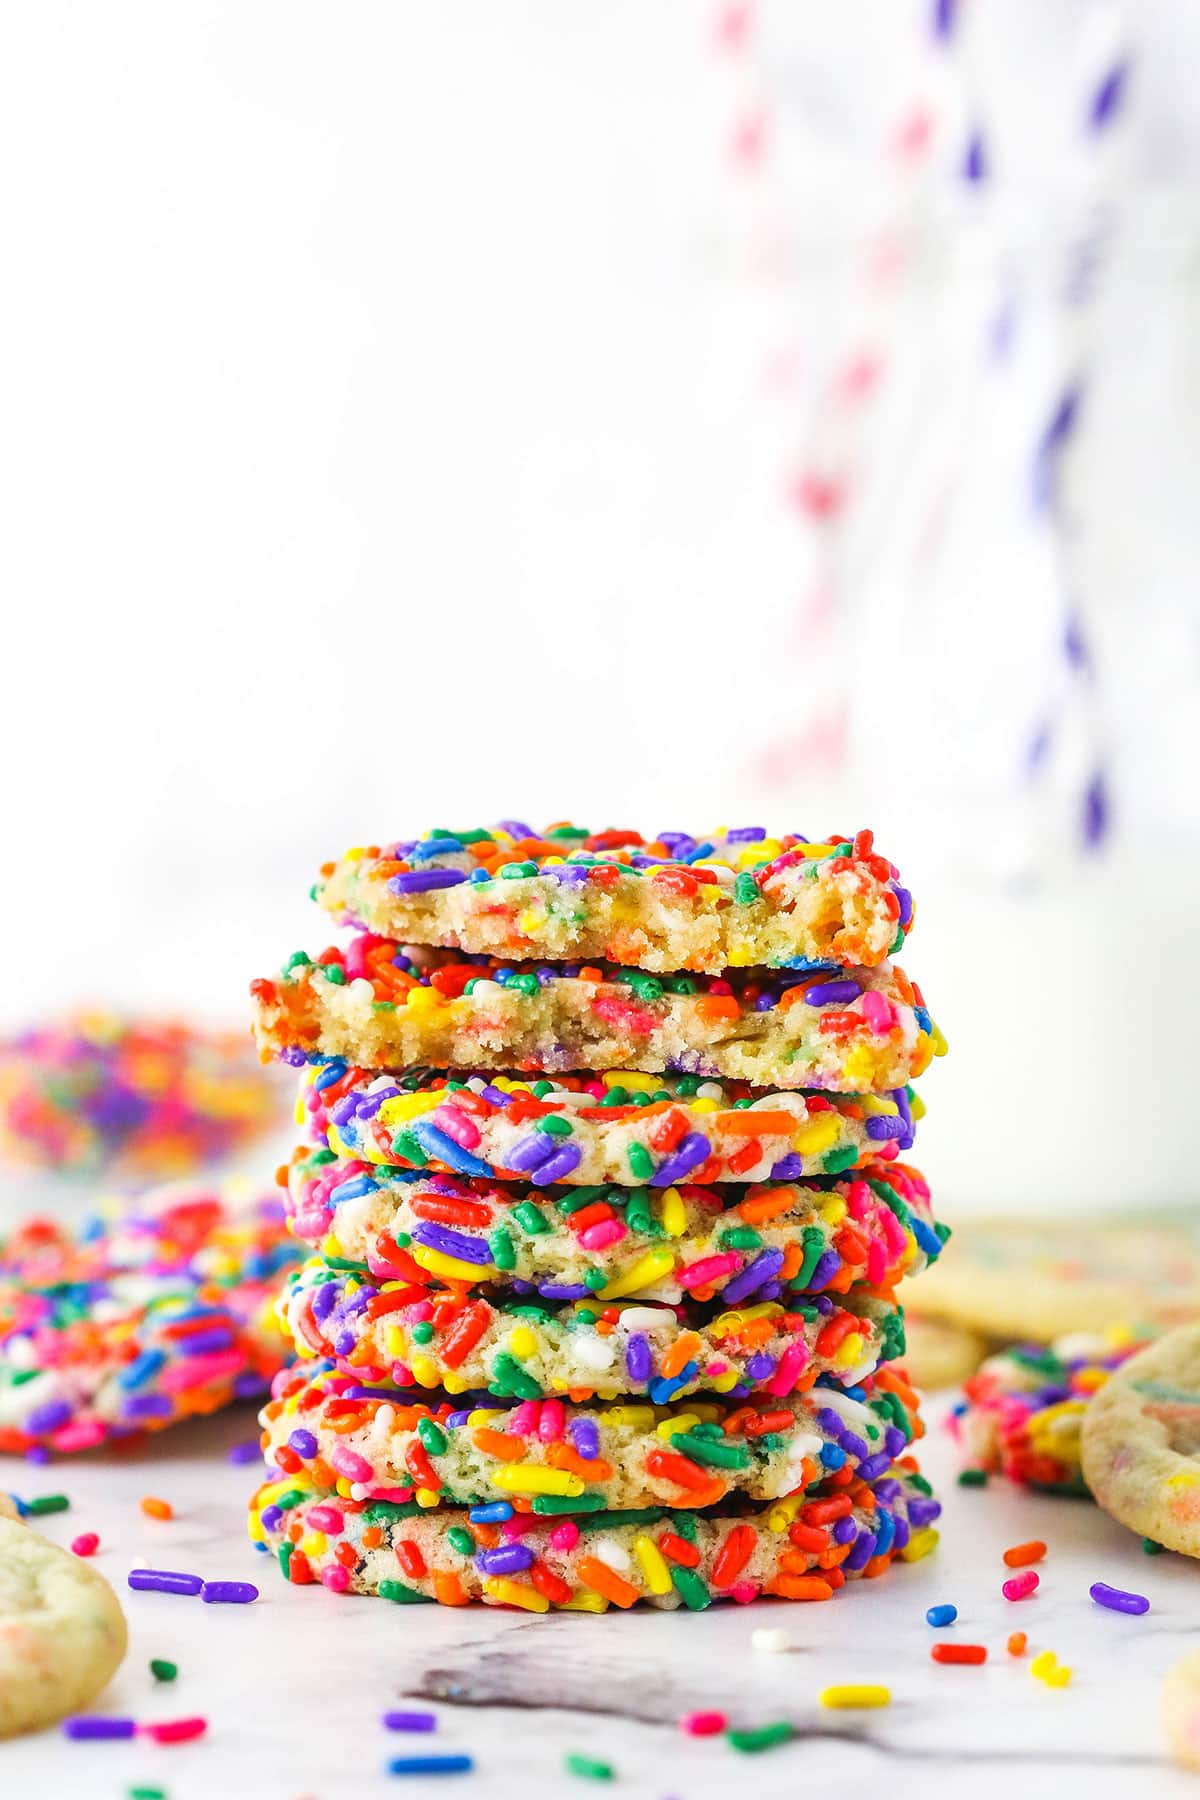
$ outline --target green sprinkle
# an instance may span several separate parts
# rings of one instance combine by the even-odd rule
[[[585,1284],[594,1292],[598,1292],[604,1289],[609,1283],[609,1276],[601,1269],[594,1268],[588,1270],[583,1277]]]
[[[522,1399],[537,1399],[543,1397],[543,1389],[533,1377],[528,1374],[509,1352],[500,1352],[495,1359],[492,1379],[487,1390],[503,1398],[513,1394]]]
[[[578,1496],[538,1495],[532,1501],[532,1513],[543,1516],[552,1516],[564,1514],[573,1514],[580,1511],[600,1511],[605,1509],[606,1503],[602,1494],[585,1494]]]
[[[542,1235],[552,1231],[552,1225],[533,1201],[525,1200],[512,1207],[512,1215],[529,1235]]]
[[[759,1248],[763,1241],[761,1235],[751,1227],[743,1226],[730,1229],[721,1233],[718,1240],[721,1248],[735,1250],[747,1250]]]
[[[575,1753],[568,1753],[564,1759],[564,1766],[567,1772],[584,1779],[603,1781],[614,1780],[615,1770],[611,1764]]]
[[[289,1576],[290,1563],[295,1547],[290,1541],[285,1541],[280,1546],[278,1552],[278,1558],[281,1571],[286,1580]]]
[[[413,1327],[412,1336],[414,1341],[423,1344],[428,1343],[434,1338],[434,1327],[430,1321],[420,1321]]]
[[[738,1751],[749,1754],[761,1752],[788,1741],[795,1735],[795,1728],[788,1722],[782,1721],[775,1724],[747,1730],[728,1730],[725,1735],[731,1746]]]
[[[630,987],[640,1001],[647,1003],[655,1001],[662,997],[663,989],[662,982],[650,975],[631,971],[623,971],[621,980]]]
[[[344,969],[340,964],[333,963],[320,966],[327,981],[335,985],[344,985],[346,981],[346,974]]]
[[[635,1142],[629,1145],[627,1152],[627,1161],[631,1173],[638,1182],[645,1182],[654,1172],[654,1162],[648,1150],[641,1143]]]
[[[298,1489],[290,1489],[275,1499],[274,1504],[282,1510],[287,1511],[304,1501],[312,1497],[311,1493]]]
[[[515,1268],[517,1259],[512,1237],[505,1227],[500,1226],[488,1234],[488,1245],[493,1261],[500,1270],[510,1271]]]
[[[838,1174],[851,1167],[858,1159],[859,1151],[852,1145],[830,1151],[822,1160],[822,1170],[828,1174]]]
[[[25,1510],[29,1515],[40,1516],[62,1512],[70,1508],[69,1498],[63,1494],[53,1494],[36,1498],[26,1503]]]
[[[553,1114],[534,1121],[534,1129],[548,1135],[559,1137],[571,1136],[573,1132],[573,1127],[570,1120],[558,1114]]]
[[[826,1246],[826,1233],[821,1227],[811,1225],[803,1228],[801,1233],[802,1259],[801,1265],[789,1283],[790,1288],[801,1292],[809,1282]]]
[[[463,1556],[470,1556],[474,1554],[476,1547],[475,1541],[468,1529],[458,1526],[453,1526],[447,1532],[447,1541],[453,1549]]]
[[[653,1217],[651,1192],[643,1186],[630,1191],[626,1207],[626,1222],[630,1232],[659,1238],[663,1235],[661,1227]]]
[[[675,1535],[690,1543],[694,1543],[697,1535],[696,1521],[693,1514],[685,1512],[673,1514],[671,1523]]]
[[[11,1386],[18,1387],[37,1377],[42,1371],[35,1369],[27,1369],[25,1370],[18,1370],[9,1376],[9,1382]]]
[[[127,1794],[127,1800],[167,1800],[167,1791],[161,1787],[135,1786],[126,1790]]]
[[[664,1508],[655,1507],[639,1509],[620,1509],[596,1513],[594,1517],[580,1519],[579,1526],[581,1533],[624,1526],[640,1526],[660,1523],[667,1516]],[[538,1500],[533,1503],[534,1511],[538,1511]]]
[[[703,1610],[711,1604],[712,1596],[704,1581],[691,1569],[682,1566],[672,1565],[671,1576],[673,1584],[689,1610],[698,1611]]]
[[[283,973],[287,974],[297,967],[310,967],[311,958],[303,951],[296,951],[287,961],[284,966]]]
[[[156,1680],[163,1682],[170,1682],[176,1679],[178,1672],[178,1666],[173,1662],[167,1659],[151,1659],[149,1666],[152,1674]]]
[[[737,904],[744,905],[753,903],[760,899],[760,891],[752,876],[749,872],[741,872],[736,877],[734,885],[734,899]]]
[[[393,1523],[424,1514],[425,1510],[416,1501],[398,1502],[374,1500],[365,1507],[361,1516],[368,1523]]]
[[[433,1603],[429,1597],[397,1581],[388,1579],[379,1582],[378,1591],[379,1597],[401,1604]]]
[[[967,1468],[960,1471],[957,1477],[957,1485],[966,1488],[982,1488],[988,1485],[989,1477],[988,1472],[981,1468]]]
[[[1150,1538],[1143,1537],[1141,1541],[1141,1547],[1144,1553],[1148,1555],[1156,1555],[1162,1553],[1164,1547]]]
[[[429,1159],[413,1132],[409,1129],[404,1129],[393,1138],[391,1146],[393,1154],[417,1167],[425,1167]]]
[[[447,1450],[447,1438],[439,1426],[431,1418],[423,1417],[418,1422],[417,1431],[423,1446],[430,1455],[441,1455]]]
[[[535,996],[539,991],[539,983],[535,974],[521,974],[510,977],[505,984],[505,990],[518,992],[526,996]]]

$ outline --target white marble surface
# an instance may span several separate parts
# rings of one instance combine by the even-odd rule
[[[484,1800],[587,1792],[597,1786],[565,1775],[562,1757],[572,1749],[613,1763],[619,1792],[649,1800],[694,1800],[752,1783],[764,1795],[799,1795],[817,1781],[900,1796],[965,1794],[983,1800],[1085,1791],[1095,1800],[1147,1791],[1164,1800],[1200,1795],[1200,1781],[1168,1763],[1157,1713],[1161,1678],[1176,1656],[1200,1640],[1200,1570],[1177,1557],[1153,1556],[1090,1504],[1025,1497],[995,1482],[985,1492],[953,1486],[954,1449],[938,1426],[946,1405],[933,1400],[925,1461],[947,1500],[941,1546],[934,1556],[814,1607],[776,1602],[690,1614],[529,1615],[393,1606],[289,1587],[243,1534],[243,1505],[258,1468],[231,1466],[226,1452],[256,1430],[249,1410],[171,1432],[135,1455],[93,1457],[41,1469],[0,1457],[0,1484],[24,1495],[68,1491],[72,1510],[42,1522],[59,1542],[90,1528],[102,1535],[98,1565],[120,1589],[132,1629],[129,1659],[95,1709],[149,1721],[203,1712],[211,1723],[206,1738],[189,1744],[71,1743],[54,1731],[0,1745],[0,1794],[54,1800],[119,1800],[132,1785],[161,1785],[172,1800],[251,1796],[267,1800],[371,1800],[372,1796],[466,1791]],[[241,1609],[126,1589],[128,1568],[148,1564],[258,1582],[261,1600]],[[716,1706],[742,1727],[788,1718],[799,1732],[794,1742],[751,1759],[717,1739],[688,1739],[677,1728],[681,1713]],[[1000,1597],[1003,1547],[1035,1535],[1050,1545],[1037,1598],[1014,1605]],[[405,1750],[469,1750],[477,1765],[469,1776],[401,1781],[384,1773],[386,1759]],[[1004,1651],[1007,1633],[1019,1627],[1075,1668],[1069,1688],[1049,1691]],[[833,1681],[886,1682],[894,1694],[889,1709],[855,1714],[821,1709],[819,1690]],[[1139,1619],[1103,1612],[1089,1602],[1088,1585],[1099,1578],[1149,1594],[1153,1610]],[[407,1700],[437,1711],[436,1736],[404,1737],[383,1731],[381,1713]],[[947,1636],[989,1645],[985,1668],[934,1666],[929,1646]],[[751,1630],[765,1624],[786,1626],[794,1647],[782,1656],[751,1651]],[[958,1605],[961,1622],[947,1634],[927,1627],[924,1609],[946,1599]],[[149,1492],[170,1499],[178,1516],[166,1524],[143,1518],[137,1500]],[[174,1686],[156,1685],[147,1668],[155,1655],[179,1663]]]

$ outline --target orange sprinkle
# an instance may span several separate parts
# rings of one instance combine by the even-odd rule
[[[171,1520],[174,1516],[173,1508],[169,1502],[160,1498],[152,1496],[146,1496],[141,1499],[140,1504],[141,1510],[146,1516],[163,1520]]]
[[[584,1557],[577,1563],[577,1573],[581,1581],[598,1593],[623,1609],[632,1606],[639,1598],[638,1589],[625,1580],[600,1559],[593,1557]]]
[[[1024,1655],[1027,1645],[1027,1636],[1025,1632],[1019,1631],[1010,1634],[1007,1640],[1007,1649],[1010,1655],[1019,1656]]]
[[[1032,1540],[1006,1549],[1003,1554],[1003,1560],[1006,1565],[1013,1568],[1021,1567],[1040,1561],[1046,1555],[1047,1549],[1045,1542],[1038,1540]]]

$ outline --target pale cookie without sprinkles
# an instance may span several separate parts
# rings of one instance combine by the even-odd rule
[[[933,1390],[958,1386],[976,1371],[987,1353],[987,1342],[975,1332],[915,1313],[906,1304],[904,1312],[906,1348],[902,1360],[909,1377],[917,1387]]]
[[[1184,1767],[1200,1770],[1200,1648],[1189,1652],[1172,1665],[1164,1680],[1161,1695],[1161,1716],[1173,1759]]]
[[[124,1658],[127,1641],[126,1622],[114,1591],[90,1563],[59,1548],[18,1523],[0,1517],[0,1737],[39,1729],[86,1706],[106,1685]]]
[[[610,1398],[629,1393],[663,1403],[704,1391],[741,1398],[758,1388],[783,1396],[822,1373],[851,1388],[903,1346],[903,1317],[894,1302],[857,1287],[841,1308],[823,1296],[818,1304],[798,1297],[790,1306],[770,1303],[681,1320],[673,1306],[638,1303],[581,1303],[552,1310],[516,1298],[499,1305],[481,1293],[469,1298],[446,1292],[414,1297],[412,1288],[381,1291],[351,1274],[331,1271],[317,1258],[290,1281],[278,1304],[281,1320],[302,1356],[328,1358],[366,1382],[392,1381],[399,1387],[443,1388],[450,1394],[484,1390],[501,1398],[538,1399],[548,1394]],[[371,1316],[374,1302],[388,1308]]]
[[[488,830],[434,831],[423,838],[352,851],[323,867],[313,897],[338,919],[407,941],[523,959],[602,959],[660,972],[829,962],[836,966],[873,966],[901,945],[913,919],[913,903],[894,866],[875,852],[870,831],[813,843],[793,833],[771,839],[762,827],[731,829],[700,837],[666,831],[650,842],[634,831],[589,832],[564,822],[537,834],[517,821]]]
[[[917,990],[896,964],[816,976],[786,971],[731,972],[730,979],[701,976],[655,976],[609,965],[530,965],[520,971],[489,959],[467,962],[454,954],[360,935],[342,950],[330,947],[316,964],[298,952],[277,979],[253,981],[254,1026],[261,1053],[296,1064],[337,1055],[364,1067],[386,1069],[420,1063],[449,1068],[486,1066],[545,1071],[622,1069],[698,1074],[780,1087],[890,1093],[920,1075],[944,1046]]]
[[[1089,1404],[1083,1424],[1081,1449],[1083,1476],[1100,1506],[1128,1528],[1170,1550],[1200,1558],[1200,1322],[1176,1329],[1123,1364]]]
[[[845,1172],[868,1160],[887,1159],[911,1148],[923,1106],[913,1090],[902,1087],[887,1095],[825,1095],[784,1090],[764,1093],[744,1083],[617,1070],[538,1081],[503,1075],[471,1075],[464,1080],[420,1067],[397,1076],[358,1069],[338,1059],[317,1063],[303,1073],[295,1119],[337,1154],[376,1163],[478,1176],[522,1176],[536,1185],[608,1182],[665,1186],[686,1182],[790,1180]]]
[[[402,1604],[431,1600],[450,1606],[476,1601],[540,1613],[561,1608],[594,1613],[644,1602],[662,1609],[702,1610],[714,1601],[748,1602],[761,1594],[801,1601],[828,1600],[849,1579],[881,1575],[895,1556],[917,1561],[937,1537],[927,1524],[938,1510],[924,1483],[907,1474],[877,1485],[869,1508],[847,1495],[777,1501],[768,1511],[724,1517],[656,1507],[633,1512],[603,1512],[532,1523],[503,1502],[461,1511],[347,1501],[338,1494],[303,1488],[290,1481],[267,1483],[251,1501],[250,1536],[261,1548],[274,1550],[287,1579],[301,1586],[317,1580],[336,1593],[371,1594]]]
[[[436,1283],[463,1281],[532,1288],[544,1301],[611,1300],[636,1295],[667,1301],[719,1299],[729,1305],[799,1293],[843,1292],[855,1281],[886,1288],[937,1259],[947,1228],[934,1225],[927,1186],[918,1171],[898,1162],[876,1166],[825,1187],[790,1183],[656,1189],[612,1186],[531,1189],[524,1184],[414,1174],[356,1162],[346,1163],[300,1148],[280,1175],[288,1179],[291,1228],[337,1267],[354,1264],[377,1282]]]
[[[1067,1331],[1102,1331],[1110,1325],[1177,1325],[1200,1314],[1200,1215],[1179,1213],[1101,1221],[1045,1222],[1008,1216],[990,1221],[963,1221],[936,1267],[923,1276],[918,1298],[921,1312],[994,1338],[1047,1343]]]

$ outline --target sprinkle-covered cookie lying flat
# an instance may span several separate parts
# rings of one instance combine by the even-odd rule
[[[359,934],[345,949],[330,948],[315,962],[298,952],[277,979],[252,982],[255,1030],[262,1053],[296,1064],[339,1056],[364,1068],[389,1069],[420,1063],[446,1068],[494,1067],[530,1071],[629,1069],[731,1078],[766,1086],[891,1093],[922,1073],[933,1055],[945,1049],[919,994],[897,964],[832,974],[757,970],[728,977],[656,976],[606,965],[533,965],[520,969],[488,959],[464,960],[455,952],[407,948],[389,940]]]
[[[303,1071],[296,1120],[338,1155],[422,1170],[525,1178],[536,1186],[560,1182],[668,1185],[696,1180],[704,1182],[788,1180],[835,1174],[909,1150],[923,1105],[910,1087],[879,1096],[769,1091],[688,1075],[652,1075],[626,1070],[539,1080],[508,1075],[452,1075],[419,1067],[396,1076],[363,1070],[334,1058]]]
[[[557,1306],[532,1305],[522,1297],[495,1299],[399,1286],[381,1287],[315,1259],[292,1277],[279,1302],[279,1315],[301,1356],[326,1358],[366,1383],[394,1382],[399,1387],[441,1388],[451,1394],[480,1390],[508,1400],[568,1395],[575,1400],[645,1394],[658,1405],[703,1391],[739,1399],[759,1390],[782,1397],[826,1374],[842,1386],[854,1386],[903,1348],[902,1314],[891,1299],[859,1287],[838,1302],[828,1295],[721,1310],[714,1305],[690,1308],[686,1316],[664,1303],[589,1300]]]
[[[937,1258],[945,1229],[934,1225],[927,1186],[917,1171],[902,1163],[870,1165],[861,1174],[819,1184],[727,1184],[659,1189],[612,1186],[533,1189],[529,1185],[421,1174],[339,1159],[300,1148],[287,1171],[291,1223],[296,1234],[318,1247],[334,1268],[354,1268],[362,1279],[424,1286],[465,1281],[515,1287],[552,1302],[638,1295],[674,1303],[688,1297],[732,1305],[778,1298],[782,1293],[843,1292],[855,1281],[885,1288]]]
[[[839,966],[875,966],[899,948],[912,924],[913,904],[893,865],[875,852],[870,831],[811,843],[793,832],[772,839],[761,826],[729,829],[698,838],[682,832],[664,832],[649,842],[635,831],[590,832],[565,823],[537,833],[515,820],[487,830],[433,831],[421,838],[354,850],[322,869],[313,896],[336,918],[400,940],[519,959],[603,960],[658,972],[719,972],[730,967],[826,962]]]
[[[48,1220],[27,1221],[0,1244],[0,1450],[19,1453],[42,1447],[64,1452],[91,1448],[108,1439],[157,1429],[261,1393],[289,1354],[272,1309],[283,1274],[302,1254],[288,1230],[278,1198],[232,1200],[206,1188],[170,1188],[88,1223],[77,1235]]]
[[[765,1511],[717,1514],[653,1507],[630,1511],[599,1511],[555,1519],[519,1513],[507,1499],[489,1500],[466,1510],[353,1500],[311,1487],[303,1477],[266,1483],[251,1501],[250,1536],[260,1548],[274,1552],[286,1577],[298,1586],[318,1581],[333,1592],[376,1595],[396,1603],[430,1601],[459,1606],[475,1601],[541,1613],[559,1609],[596,1613],[644,1602],[661,1609],[702,1610],[715,1600],[745,1603],[761,1595],[799,1601],[828,1600],[848,1580],[881,1575],[896,1555],[916,1561],[937,1539],[929,1523],[941,1510],[916,1470],[902,1467],[871,1485],[855,1482],[826,1496],[779,1499]]]
[[[302,1364],[276,1378],[272,1399],[260,1415],[267,1466],[333,1490],[343,1480],[350,1498],[471,1504],[480,1496],[506,1497],[539,1516],[659,1504],[697,1508],[713,1506],[735,1492],[757,1502],[808,1490],[847,1469],[866,1483],[884,1476],[922,1430],[913,1394],[898,1374],[886,1369],[855,1390],[821,1384],[781,1400],[762,1396],[737,1408],[700,1400],[663,1407],[643,1403],[579,1406],[553,1398],[456,1410],[447,1404],[411,1404],[392,1387],[369,1386],[318,1364]]]
[[[1083,1422],[1081,1449],[1083,1476],[1099,1505],[1121,1523],[1156,1544],[1191,1557],[1200,1557],[1200,1321],[1179,1327],[1142,1349],[1114,1371],[1089,1406]]]

